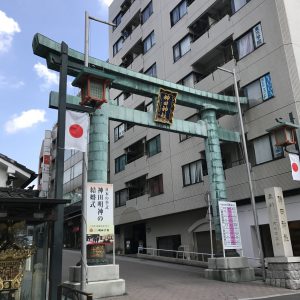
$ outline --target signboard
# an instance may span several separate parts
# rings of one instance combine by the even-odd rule
[[[112,243],[114,238],[113,208],[113,184],[95,183],[89,182],[86,189],[87,195],[87,244],[98,243]]]
[[[162,89],[160,89],[156,105],[156,112],[154,117],[154,121],[166,124],[172,124],[173,120],[174,111],[176,102],[176,99],[177,93]]]
[[[241,237],[240,232],[237,211],[236,204],[235,202],[223,201],[219,201],[219,208],[221,228],[223,244],[224,251],[226,249],[242,249]]]
[[[262,96],[263,100],[266,100],[274,96],[272,85],[271,77],[270,74],[267,74],[260,78],[261,89],[262,91]]]
[[[292,249],[290,236],[287,217],[286,212],[282,190],[280,187],[273,187],[264,190],[266,202],[269,218],[269,223],[273,248],[274,256],[293,256],[293,251]]]

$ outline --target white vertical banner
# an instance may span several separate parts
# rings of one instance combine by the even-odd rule
[[[290,153],[289,155],[291,167],[292,172],[292,176],[293,180],[298,181],[300,181],[300,172],[299,159],[299,155]]]
[[[86,219],[87,225],[87,242],[112,243],[114,239],[114,233],[113,210],[113,184],[98,183],[88,182],[86,187],[87,199],[87,215]]]
[[[223,244],[224,251],[226,249],[242,249],[241,237],[240,233],[238,217],[237,211],[236,204],[235,202],[223,201],[219,201],[218,204],[219,204],[219,208],[221,228]]]
[[[65,149],[73,149],[78,150],[82,152],[86,152],[87,150],[88,135],[89,119],[89,115],[86,113],[77,112],[68,110],[66,112],[65,136]]]

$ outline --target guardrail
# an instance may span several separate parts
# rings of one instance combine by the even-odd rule
[[[75,289],[65,284],[62,284],[58,286],[57,293],[57,299],[66,300],[83,300],[85,295],[86,300],[93,300],[93,295],[92,293],[88,293],[80,290]]]
[[[188,260],[202,262],[207,262],[209,257],[210,258],[214,256],[214,254],[193,252],[182,250],[169,250],[163,249],[149,248],[139,247],[138,250],[138,254],[142,254],[147,255],[154,257],[167,257],[177,259]]]

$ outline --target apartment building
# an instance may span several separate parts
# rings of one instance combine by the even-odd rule
[[[250,103],[242,109],[260,228],[265,256],[273,256],[267,211],[264,199],[264,189],[273,186],[283,187],[294,255],[300,255],[300,224],[299,183],[292,180],[289,159],[283,148],[276,146],[273,134],[266,131],[277,123],[275,119],[280,117],[299,124],[300,81],[299,77],[300,55],[298,27],[300,29],[300,2],[295,0],[114,0],[109,9],[109,20],[117,25],[111,30],[109,42],[109,62],[139,72],[201,90],[228,95],[234,95],[232,75],[216,69],[220,67],[230,70],[236,68],[240,95],[248,97]],[[117,247],[128,253],[137,252],[137,246],[177,250],[180,245],[191,251],[210,252],[209,227],[207,216],[207,192],[209,191],[204,142],[201,138],[144,128],[126,123],[110,122],[110,176],[115,192],[115,219]],[[221,146],[228,200],[237,202],[244,252],[244,256],[259,257],[258,253],[245,162],[241,144],[223,142]],[[130,94],[126,91],[111,90],[111,96],[118,104],[145,111],[153,110],[152,99]],[[176,105],[175,118],[198,122],[199,111]],[[218,115],[219,126],[236,131],[240,130],[237,116],[226,116]],[[296,151],[294,146],[288,146],[287,151]]]

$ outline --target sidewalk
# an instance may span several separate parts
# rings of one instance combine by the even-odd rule
[[[125,279],[126,283],[126,289],[127,295],[108,298],[111,300],[201,300],[234,300],[276,295],[284,295],[294,294],[296,299],[300,299],[300,292],[268,286],[259,280],[253,282],[239,283],[228,283],[210,280],[203,278],[203,269],[198,267],[186,266],[147,260],[137,258],[117,256],[117,262],[120,266],[120,278]],[[285,295],[281,300],[289,299]]]

